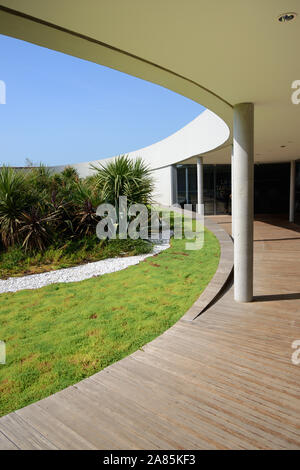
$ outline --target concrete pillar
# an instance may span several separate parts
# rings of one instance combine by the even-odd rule
[[[188,171],[188,167],[186,167],[185,170],[185,186],[186,200],[186,204],[190,203],[189,202],[189,182]]]
[[[234,204],[234,297],[236,301],[243,302],[250,302],[253,298],[253,232],[254,194],[254,105],[251,103],[244,103],[234,106],[234,125],[233,130],[234,144],[234,195],[233,193]]]
[[[233,144],[231,147],[231,220],[232,236],[234,239],[234,199],[233,195],[234,191],[234,167],[233,148]]]
[[[204,200],[203,171],[203,157],[197,157],[197,195],[198,213],[202,215],[204,215]]]
[[[290,195],[289,214],[289,222],[294,222],[295,218],[295,195],[296,167],[296,163],[294,159],[290,164]]]

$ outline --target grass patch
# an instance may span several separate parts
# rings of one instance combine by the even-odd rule
[[[8,251],[0,253],[0,278],[5,279],[9,277],[20,276],[30,274],[35,274],[73,266],[114,257],[132,256],[149,253],[152,249],[152,245],[142,239],[134,240],[129,239],[125,240],[119,240],[119,239],[102,242],[96,236],[78,240],[70,241],[61,246],[50,246],[45,251],[28,254],[19,246],[8,249]]]
[[[0,416],[43,398],[83,379],[137,350],[173,325],[193,303],[209,282],[216,270],[219,260],[219,243],[211,232],[205,230],[205,243],[203,249],[198,251],[185,251],[185,240],[173,240],[171,248],[161,253],[125,270],[76,283],[51,285],[35,291],[23,291],[0,295],[0,339],[6,341],[7,351],[7,365],[0,365]]]

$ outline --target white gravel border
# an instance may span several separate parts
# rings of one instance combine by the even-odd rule
[[[148,254],[118,258],[111,258],[74,267],[61,269],[53,271],[19,277],[11,277],[5,280],[0,280],[0,293],[13,292],[28,289],[37,289],[53,283],[67,283],[80,281],[94,277],[122,270],[130,266],[135,265],[147,258],[155,255],[169,248],[170,246],[169,240],[163,240],[158,244],[154,245],[152,252]]]

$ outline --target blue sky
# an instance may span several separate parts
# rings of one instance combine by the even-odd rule
[[[0,164],[24,165],[26,158],[37,164],[42,163],[51,165],[81,162],[125,153],[151,144],[175,132],[202,112],[204,108],[190,100],[166,89],[108,68],[72,57],[18,40],[0,35],[0,79],[6,83],[6,105],[0,105]]]

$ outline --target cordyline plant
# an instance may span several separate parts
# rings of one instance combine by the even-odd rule
[[[55,227],[55,222],[57,221],[59,213],[56,211],[49,213],[45,212],[40,206],[30,208],[28,212],[22,214],[20,222],[21,226],[20,227],[19,232],[23,237],[23,241],[22,245],[26,251],[38,250],[43,251],[50,242],[53,236],[53,232]]]
[[[50,245],[61,246],[72,239],[86,239],[90,237],[95,237],[96,228],[99,218],[96,214],[97,207],[104,202],[108,202],[114,205],[118,210],[119,196],[126,196],[129,204],[138,203],[147,204],[151,203],[151,196],[153,189],[153,181],[150,168],[139,158],[134,161],[127,156],[121,156],[106,165],[94,166],[95,174],[85,179],[80,178],[75,168],[67,167],[60,173],[54,173],[48,168],[42,165],[32,169],[18,170],[6,166],[0,167],[0,224],[2,249],[6,250],[15,245],[22,246],[25,251],[43,251]]]
[[[74,188],[72,196],[73,196],[74,214],[73,222],[75,231],[75,235],[82,237],[90,236],[95,235],[96,231],[96,226],[99,221],[99,219],[96,214],[96,210],[98,206],[102,201],[99,191],[95,191],[89,184],[84,182],[78,181]]]
[[[28,207],[28,203],[26,199],[24,175],[7,166],[3,166],[0,171],[0,221],[1,239],[4,246],[6,248],[13,245],[19,241],[19,230],[21,222],[21,217],[24,210]]]

